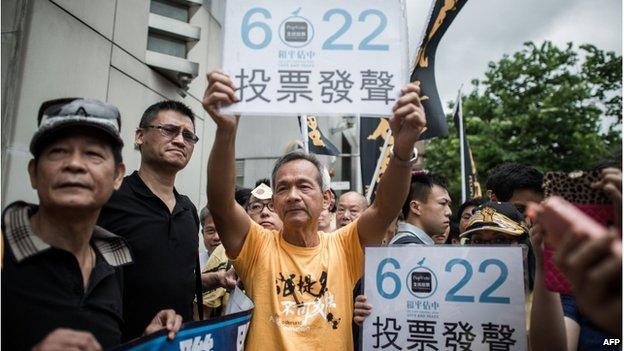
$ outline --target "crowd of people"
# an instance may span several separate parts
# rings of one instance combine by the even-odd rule
[[[198,212],[189,198],[175,190],[176,175],[190,162],[196,141],[193,111],[178,101],[162,101],[147,108],[135,132],[135,146],[141,157],[139,169],[127,175],[122,158],[121,117],[116,107],[94,100],[78,98],[44,101],[38,113],[38,129],[31,140],[28,173],[39,200],[38,205],[19,201],[9,205],[2,214],[2,347],[8,350],[101,350],[165,329],[172,340],[184,322],[223,316],[232,289],[240,286],[255,305],[245,344],[247,350],[353,350],[360,344],[358,329],[374,309],[361,289],[365,246],[524,245],[528,248],[527,326],[531,350],[581,350],[604,349],[603,339],[621,338],[621,162],[601,166],[602,177],[591,186],[612,199],[616,218],[610,227],[601,225],[559,197],[545,198],[542,173],[529,165],[506,162],[489,171],[484,198],[467,199],[454,214],[445,176],[413,168],[419,159],[414,146],[426,125],[426,117],[419,99],[420,86],[408,83],[393,109],[390,125],[394,139],[390,160],[370,204],[362,194],[351,190],[338,196],[330,186],[329,173],[313,154],[290,152],[279,159],[267,179],[259,179],[252,189],[235,187],[235,147],[239,116],[221,114],[221,107],[238,101],[231,78],[220,72],[210,72],[203,105],[216,124],[215,138],[207,166],[207,205]],[[548,290],[544,282],[545,243],[552,238],[560,238],[554,250],[554,262],[572,285],[569,295]]]

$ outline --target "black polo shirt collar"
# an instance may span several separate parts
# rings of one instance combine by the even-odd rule
[[[131,188],[135,194],[140,195],[144,197],[151,197],[158,198],[158,200],[162,202],[151,190],[144,182],[139,175],[138,171],[136,169],[131,175],[126,178],[126,180]],[[172,212],[172,215],[182,211],[190,210],[191,208],[186,205],[186,202],[182,196],[177,191],[174,186],[173,190],[176,203]]]
[[[5,234],[10,248],[18,263],[25,259],[47,250],[52,246],[46,243],[33,233],[29,218],[34,213],[38,210],[38,206],[19,201],[12,204],[6,209],[4,214]],[[132,256],[129,248],[124,238],[118,236],[98,226],[96,226],[93,232],[91,241],[108,264],[114,267],[132,263]]]

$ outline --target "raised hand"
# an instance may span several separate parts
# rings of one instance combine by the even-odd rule
[[[229,76],[221,71],[213,71],[207,74],[208,86],[203,96],[202,104],[204,108],[209,114],[216,124],[219,129],[236,129],[239,117],[240,116],[228,115],[222,115],[219,108],[239,101],[235,93],[235,87]]]
[[[598,239],[585,238],[580,240],[568,235],[554,256],[555,262],[570,281],[577,302],[581,311],[593,322],[615,336],[621,336],[622,306],[622,269],[621,240],[619,231],[611,229]],[[615,253],[613,249],[614,243],[620,250]]]
[[[529,233],[530,240],[533,248],[538,269],[542,269],[543,259],[543,251],[544,233],[542,229],[541,224],[537,223],[530,228]]]
[[[418,140],[426,125],[426,119],[424,109],[419,99],[420,89],[419,85],[411,83],[401,89],[402,95],[393,108],[393,115],[389,122],[392,133],[394,137],[394,149],[396,154],[399,158],[408,161],[411,157],[415,142]]]
[[[622,172],[620,169],[611,167],[612,168],[606,168],[602,170],[602,176],[600,181],[591,184],[591,187],[595,189],[602,190],[612,201],[614,207],[615,223],[615,228],[621,228],[622,222],[621,218],[622,206]]]

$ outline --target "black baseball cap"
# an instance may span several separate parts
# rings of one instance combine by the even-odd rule
[[[119,110],[113,105],[92,99],[76,98],[63,98],[44,102],[39,109],[38,118],[38,129],[32,137],[30,145],[30,150],[33,155],[38,155],[45,146],[52,141],[54,136],[61,131],[71,127],[84,127],[96,130],[109,138],[113,146],[123,146],[123,141],[120,136],[121,120]]]

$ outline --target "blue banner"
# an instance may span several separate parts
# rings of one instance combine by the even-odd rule
[[[242,350],[243,348],[247,331],[251,317],[252,309],[249,310],[207,320],[194,322],[185,323],[177,334],[173,340],[167,340],[167,331],[163,330],[145,337],[139,338],[113,349],[115,351],[145,351],[149,350],[168,351],[202,351],[206,350],[217,351],[233,351]]]

